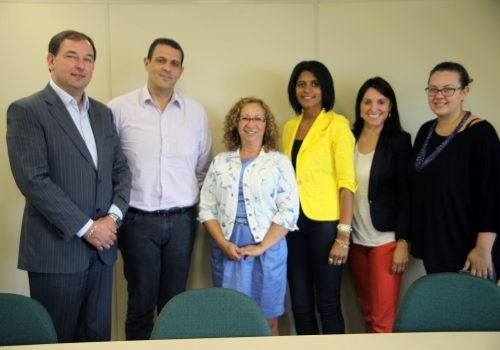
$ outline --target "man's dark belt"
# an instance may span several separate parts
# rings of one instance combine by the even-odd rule
[[[195,207],[196,206],[192,206],[190,207],[177,207],[164,210],[146,211],[131,207],[129,207],[128,212],[133,213],[140,215],[147,216],[167,216],[186,213],[192,211]]]

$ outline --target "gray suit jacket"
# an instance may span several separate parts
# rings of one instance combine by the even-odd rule
[[[19,188],[26,199],[21,232],[18,267],[27,271],[46,273],[71,273],[86,270],[95,248],[75,234],[91,219],[97,219],[106,215],[111,203],[117,205],[124,214],[128,208],[131,180],[131,175],[125,158],[121,150],[119,140],[112,119],[112,112],[104,105],[90,98],[89,116],[96,143],[98,156],[98,169],[96,169],[89,151],[84,141],[61,100],[48,84],[43,90],[33,95],[14,102],[9,107],[7,113],[7,145],[12,172]],[[113,264],[116,259],[116,243],[111,249],[99,251],[99,257],[106,264]]]

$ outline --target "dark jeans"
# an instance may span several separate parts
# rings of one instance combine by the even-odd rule
[[[128,299],[127,319],[125,327],[127,340],[149,339],[153,326],[155,312],[159,313],[165,304],[174,296],[185,290],[187,281],[193,245],[197,226],[194,209],[183,213],[167,215],[146,215],[130,212],[126,214],[123,224],[119,231],[118,245],[123,257],[125,277],[127,281]]]
[[[299,231],[289,232],[287,236],[288,250],[288,279],[296,330],[297,334],[319,334],[319,330],[315,312],[315,306],[320,316],[322,333],[327,334],[345,333],[345,329],[340,300],[340,289],[343,266],[336,266],[328,265],[329,252],[336,238],[338,221],[323,222],[311,220],[301,213],[298,222]]]
[[[113,266],[103,264],[95,252],[87,270],[75,273],[57,274],[28,272],[30,292],[30,296],[41,303],[47,310],[53,320],[59,343],[102,341],[109,341],[111,334],[111,306],[112,294]]]

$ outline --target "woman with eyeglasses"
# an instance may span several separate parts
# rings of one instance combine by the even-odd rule
[[[199,218],[212,238],[212,278],[214,287],[231,288],[249,295],[260,305],[269,322],[273,335],[278,335],[278,317],[284,313],[285,308],[287,245],[284,238],[288,231],[295,230],[299,208],[298,192],[293,168],[289,159],[277,150],[279,146],[279,133],[274,117],[267,104],[256,98],[241,98],[231,109],[226,116],[224,126],[224,140],[226,151],[216,156],[210,166],[201,191]]]
[[[426,91],[430,108],[437,118],[424,123],[417,134],[414,145],[414,155],[411,166],[412,210],[413,214],[412,223],[413,234],[412,255],[422,259],[427,273],[466,271],[472,275],[487,278],[494,279],[495,273],[492,254],[494,242],[499,231],[500,209],[500,146],[496,131],[490,123],[470,111],[464,110],[463,103],[469,92],[469,85],[472,81],[468,73],[462,65],[452,62],[443,62],[434,67],[430,73]]]
[[[344,333],[345,329],[340,300],[340,287],[343,267],[348,257],[353,203],[353,194],[356,189],[354,170],[354,139],[347,118],[334,112],[335,93],[332,76],[326,67],[318,61],[302,61],[292,71],[288,86],[288,95],[290,103],[297,116],[287,122],[284,127],[283,138],[283,152],[290,157],[294,166],[298,184],[301,209],[298,224],[299,230],[287,234],[288,252],[288,279],[295,325],[297,334],[320,334],[315,312],[317,308],[321,322],[321,329],[323,334]]]
[[[410,233],[409,221],[410,209],[407,169],[411,154],[411,137],[401,127],[395,92],[387,81],[379,77],[373,77],[363,83],[358,92],[355,105],[355,113],[354,134],[356,138],[355,159],[355,169],[358,188],[355,194],[352,241],[349,258],[349,263],[356,292],[368,333],[391,333],[396,312],[402,276],[408,265],[409,260],[408,241]]]

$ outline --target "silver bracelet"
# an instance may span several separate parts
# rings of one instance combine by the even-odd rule
[[[342,232],[346,232],[350,233],[352,232],[352,228],[351,225],[347,224],[345,224],[339,223],[337,226],[337,230]]]

